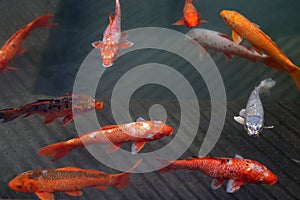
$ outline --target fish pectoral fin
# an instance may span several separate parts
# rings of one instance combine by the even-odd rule
[[[45,116],[44,123],[46,125],[53,123],[57,118],[58,117],[49,116]]]
[[[14,70],[14,71],[19,69],[14,67],[8,66],[5,67],[9,70]]]
[[[107,186],[99,185],[100,186],[96,186],[93,188],[99,189],[105,191],[107,191]]]
[[[234,180],[230,179],[227,184],[226,192],[229,193],[233,193],[239,190],[240,188],[244,183],[243,181],[238,180]]]
[[[185,25],[185,22],[184,17],[180,18],[179,20],[172,24],[173,25]]]
[[[213,189],[217,189],[220,188],[225,181],[224,179],[213,179],[211,184],[211,188]]]
[[[121,49],[124,49],[129,48],[135,44],[127,40],[123,40],[125,41],[121,41],[119,45],[120,50]]]
[[[253,50],[258,53],[258,54],[263,55],[263,51],[257,47],[253,45],[252,46]]]
[[[26,52],[26,48],[22,48],[18,51],[17,56],[18,56]]]
[[[138,153],[144,146],[146,143],[146,141],[140,141],[138,142],[134,142],[131,147],[131,153],[134,154]]]
[[[119,148],[120,150],[120,148],[122,144],[123,143],[118,143],[120,144],[111,144],[107,150],[107,153],[112,153],[118,150]]]
[[[239,113],[239,114],[241,117],[245,117],[246,115],[246,109],[241,109]]]
[[[234,120],[240,124],[244,125],[245,121],[245,119],[243,117],[239,116],[234,116]]]
[[[128,36],[126,31],[125,31],[121,33],[121,38],[124,39],[128,37],[126,36]]]
[[[100,49],[102,46],[102,42],[100,41],[95,41],[97,42],[93,42],[92,45],[94,48]]]
[[[62,126],[72,121],[74,116],[73,115],[72,113],[71,115],[67,115],[67,116],[63,118],[63,120],[61,124]]]
[[[72,196],[81,196],[83,193],[79,190],[75,191],[65,191],[64,193],[69,195]]]
[[[232,58],[232,55],[229,53],[223,53],[224,56],[229,60],[233,59]]]
[[[38,199],[45,200],[54,200],[54,194],[53,193],[45,192],[35,192],[35,194],[40,198]]]
[[[233,30],[232,33],[232,37],[233,41],[237,43],[238,44],[240,44],[243,38],[236,32]]]

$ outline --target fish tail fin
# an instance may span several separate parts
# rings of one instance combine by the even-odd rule
[[[3,121],[3,123],[6,122],[10,121],[22,115],[23,113],[21,108],[10,108],[8,109],[4,109],[0,110],[0,119],[3,119],[2,123]]]
[[[46,146],[38,150],[38,154],[42,155],[43,156],[54,156],[52,160],[51,160],[52,162],[58,160],[66,155],[75,148],[78,147],[77,145],[73,144],[68,141],[63,141],[65,142],[60,142]]]
[[[116,182],[115,187],[120,188],[126,188],[128,186],[130,178],[130,175],[131,171],[132,171],[141,164],[142,160],[143,159],[141,159],[137,161],[133,167],[125,172],[121,173],[116,175],[116,180],[117,178]]]
[[[296,70],[294,70],[289,73],[295,84],[298,89],[300,90],[300,68],[298,67],[296,68],[294,69]]]
[[[161,163],[161,166],[159,170],[157,171],[160,173],[164,173],[169,172],[174,170],[176,169],[174,169],[169,165],[173,162],[167,160],[163,160],[157,157],[154,158]]]
[[[258,87],[261,94],[264,93],[269,93],[269,89],[273,87],[276,83],[273,79],[269,78],[266,79],[263,80],[263,82],[262,80],[259,86]]]
[[[39,17],[30,23],[31,29],[36,29],[42,27],[48,27],[55,26],[58,24],[56,23],[48,23],[49,19],[53,17],[53,15],[51,14],[47,14],[43,15]]]

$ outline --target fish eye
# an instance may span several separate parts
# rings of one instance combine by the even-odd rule
[[[20,185],[14,185],[18,188],[21,189],[23,187]]]
[[[164,132],[159,132],[160,135],[164,135]]]

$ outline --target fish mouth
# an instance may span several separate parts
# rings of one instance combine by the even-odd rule
[[[110,67],[114,64],[112,63],[106,63],[108,64],[104,63],[101,65],[104,67]]]

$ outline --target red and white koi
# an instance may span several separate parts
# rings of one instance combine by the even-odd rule
[[[103,40],[92,43],[92,46],[98,49],[100,49],[100,55],[102,59],[103,66],[105,67],[109,67],[113,65],[113,63],[118,55],[118,54],[121,49],[125,49],[130,47],[134,44],[133,43],[126,40],[121,41],[119,40],[124,39],[128,36],[127,35],[126,31],[121,33],[121,10],[119,0],[116,0],[116,6],[115,15],[110,14],[109,20],[109,24],[106,29],[104,33]]]

